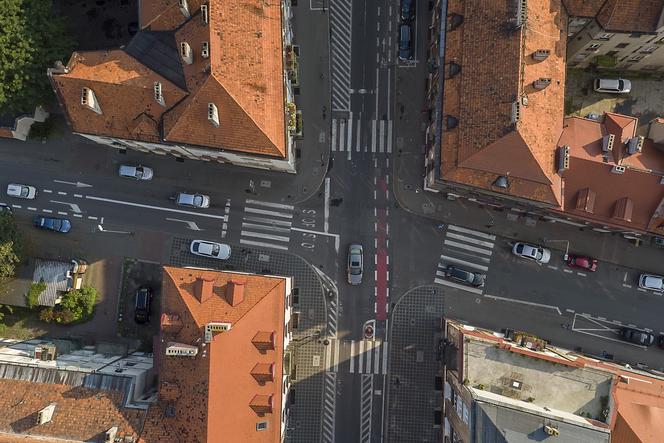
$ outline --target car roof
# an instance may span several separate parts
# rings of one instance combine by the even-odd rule
[[[136,166],[126,165],[121,165],[119,170],[121,174],[134,175],[136,171],[137,167]]]
[[[599,86],[600,88],[613,89],[620,89],[619,84],[619,79],[604,79],[600,78],[599,81]]]

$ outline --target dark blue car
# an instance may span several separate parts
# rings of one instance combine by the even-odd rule
[[[411,26],[407,24],[403,24],[400,26],[399,37],[399,58],[402,60],[411,60],[413,57],[412,51],[411,30]]]
[[[50,218],[39,216],[35,216],[34,221],[34,225],[38,228],[63,233],[68,233],[71,228],[71,222],[66,219],[54,218]]]

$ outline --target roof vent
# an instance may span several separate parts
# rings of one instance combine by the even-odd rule
[[[190,17],[190,13],[187,0],[178,0],[178,2],[180,10],[184,16],[184,17],[188,18]]]
[[[453,78],[461,72],[461,65],[457,63],[453,62],[449,62],[448,70],[448,74],[449,78]]]
[[[165,352],[165,355],[170,356],[192,357],[196,356],[198,352],[198,347],[175,342],[168,342]]]
[[[532,85],[535,89],[540,90],[542,90],[548,87],[551,83],[551,78],[545,78],[541,77],[534,81]]]
[[[102,114],[99,104],[93,91],[89,88],[83,86],[81,93],[81,105],[85,106],[98,114]]]
[[[446,115],[445,117],[445,121],[446,129],[450,130],[458,127],[458,122],[459,122],[458,118],[455,117],[451,115]]]
[[[613,150],[613,147],[615,138],[614,134],[609,134],[603,137],[602,148],[603,152],[609,152]]]
[[[558,168],[558,172],[559,174],[564,171],[569,169],[570,153],[570,147],[566,145],[560,148],[559,147]]]
[[[527,0],[517,0],[517,7],[516,16],[513,20],[514,26],[515,29],[519,29],[525,24],[527,17]]]
[[[627,151],[628,155],[631,155],[636,153],[640,153],[642,150],[643,145],[644,141],[644,137],[642,136],[638,136],[632,138],[628,140],[627,145],[628,149]]]
[[[493,186],[503,189],[508,189],[509,187],[509,182],[507,176],[500,175],[493,183]]]
[[[202,45],[202,49],[201,54],[203,58],[208,58],[209,56],[209,43],[207,42],[203,42]]]
[[[208,119],[214,126],[218,128],[219,126],[219,122],[218,111],[217,106],[213,103],[208,103]]]
[[[225,332],[231,330],[231,323],[219,322],[211,322],[205,325],[205,342],[210,343],[213,337],[213,333],[218,332]]]
[[[549,56],[551,51],[547,49],[539,49],[532,53],[532,58],[537,61],[544,61]]]
[[[154,98],[161,106],[165,106],[165,103],[162,91],[162,84],[159,82],[154,82]]]
[[[113,426],[105,432],[104,438],[104,442],[107,443],[113,443],[115,440],[116,435],[118,431],[118,427],[117,426]]]
[[[201,19],[204,24],[208,24],[209,22],[209,12],[208,5],[201,5],[200,11],[201,13]]]
[[[204,303],[213,296],[214,278],[206,278],[198,277],[194,288],[196,297],[200,303]]]
[[[549,425],[545,425],[544,427],[544,431],[547,435],[552,436],[558,436],[560,433],[558,429],[554,427]]]
[[[229,304],[234,307],[236,306],[244,300],[244,295],[245,283],[238,281],[234,281],[230,280],[232,281],[228,281],[226,288],[226,298]]]
[[[517,123],[520,119],[520,107],[521,105],[519,101],[512,102],[511,124]]]
[[[456,13],[453,13],[447,17],[449,17],[449,30],[451,31],[459,27],[464,21],[464,16]]]
[[[47,406],[38,412],[37,417],[37,424],[40,425],[51,421],[56,405],[55,403],[52,403]]]
[[[611,170],[612,173],[618,174],[622,174],[624,173],[626,169],[625,166],[619,165],[615,165]]]
[[[193,62],[193,54],[190,45],[186,42],[181,42],[180,45],[180,54],[183,60],[186,64],[192,64]]]

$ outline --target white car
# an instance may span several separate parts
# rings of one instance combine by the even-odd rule
[[[34,199],[37,194],[36,188],[32,186],[20,184],[9,184],[7,187],[7,195],[13,197],[27,199]]]
[[[190,247],[190,252],[195,255],[223,260],[229,259],[231,253],[231,249],[229,245],[203,240],[193,240]]]
[[[659,292],[664,292],[664,277],[656,275],[648,274],[641,274],[639,278],[638,285],[641,289],[651,290]]]
[[[151,168],[140,165],[136,166],[128,165],[121,165],[119,168],[119,176],[139,180],[151,180],[153,177],[153,171]]]
[[[549,250],[538,246],[520,242],[514,243],[514,245],[512,250],[513,254],[522,258],[530,259],[542,264],[545,264],[549,262],[551,255]]]
[[[617,94],[628,93],[631,91],[631,83],[629,80],[618,78],[620,79],[608,79],[596,78],[594,81],[594,89],[596,92],[615,93]]]

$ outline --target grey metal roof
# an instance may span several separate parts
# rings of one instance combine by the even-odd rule
[[[46,285],[45,291],[40,294],[38,300],[39,305],[46,306],[54,306],[55,302],[59,295],[59,292],[63,292],[72,286],[73,282],[71,276],[67,274],[72,270],[72,264],[64,262],[37,259],[35,263],[35,268],[33,276],[33,281],[37,283],[43,280]]]
[[[566,443],[609,443],[609,434],[547,417],[485,402],[474,402],[472,413],[473,417],[474,427],[472,434],[472,441],[484,443],[529,443],[543,441],[548,441],[547,437]],[[549,437],[544,430],[544,424],[556,427],[560,432],[559,437]]]
[[[151,69],[184,90],[186,90],[186,84],[179,53],[177,49],[174,34],[171,32],[162,32],[142,31],[137,33],[125,49],[128,54],[135,58],[147,67]]]

